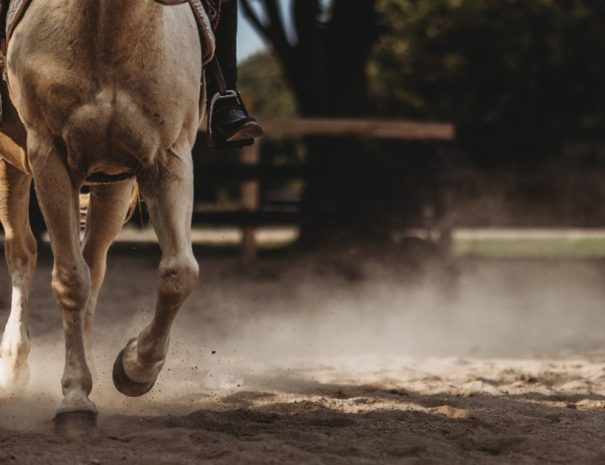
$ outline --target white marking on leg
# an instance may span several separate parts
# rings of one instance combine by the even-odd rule
[[[27,328],[28,318],[28,299],[31,283],[30,278],[19,272],[14,272],[12,277],[13,285],[12,289],[11,310],[2,338],[2,343],[0,347],[0,389],[15,391],[26,386],[29,379],[29,368],[27,364],[27,360],[30,350],[30,342]]]

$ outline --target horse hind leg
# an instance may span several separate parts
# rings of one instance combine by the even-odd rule
[[[50,237],[54,260],[51,285],[56,299],[62,311],[65,340],[65,365],[61,383],[64,396],[55,416],[55,425],[59,433],[63,435],[79,434],[85,427],[92,427],[96,422],[97,409],[89,398],[92,387],[92,377],[86,361],[83,337],[83,315],[90,296],[91,282],[89,268],[84,259],[80,248],[79,231],[80,227],[79,198],[79,187],[72,179],[64,162],[64,156],[60,154],[49,136],[40,135],[33,130],[28,133],[28,150],[32,165],[33,176],[40,204]]]
[[[123,226],[132,203],[135,186],[135,180],[110,184],[92,186],[86,220],[86,226],[82,249],[84,258],[90,270],[91,280],[91,294],[86,307],[84,318],[84,338],[86,351],[90,356],[92,347],[92,335],[97,299],[105,277],[107,256],[108,249]]]
[[[12,292],[10,316],[7,321],[0,346],[0,391],[16,392],[22,390],[29,380],[29,368],[27,362],[30,349],[30,343],[27,325],[28,321],[28,302],[31,283],[36,263],[36,242],[30,227],[28,210],[30,193],[31,177],[18,170],[4,160],[0,160],[0,220],[4,228],[5,236],[4,246],[6,259],[12,284]]]
[[[158,238],[162,253],[159,269],[159,281],[155,314],[150,324],[140,332],[138,336],[130,341],[119,354],[114,365],[113,378],[116,388],[122,393],[129,396],[140,396],[151,390],[162,368],[168,352],[170,330],[175,317],[181,305],[194,288],[199,272],[198,264],[193,255],[190,231],[193,197],[193,171],[190,151],[184,155],[178,155],[174,152],[167,165],[162,168],[152,183],[144,179],[141,185],[141,191],[149,209],[150,217]]]

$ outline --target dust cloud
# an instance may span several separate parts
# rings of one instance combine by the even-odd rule
[[[119,249],[110,256],[107,279],[98,304],[94,353],[88,357],[94,372],[92,399],[100,410],[99,428],[83,448],[53,448],[58,440],[52,433],[52,416],[61,397],[60,382],[63,366],[63,338],[61,319],[50,290],[50,256],[41,257],[31,296],[30,332],[32,337],[30,388],[10,397],[0,395],[0,439],[13,456],[25,458],[52,451],[57,463],[121,462],[134,463],[163,457],[162,463],[198,463],[198,457],[224,457],[224,463],[264,463],[273,459],[317,463],[338,444],[358,443],[353,453],[338,449],[348,463],[376,461],[397,463],[402,456],[428,459],[426,463],[473,459],[474,463],[499,463],[492,458],[513,452],[531,460],[537,449],[547,460],[598,453],[593,432],[605,419],[600,412],[605,404],[605,338],[602,330],[605,326],[605,262],[597,260],[564,260],[480,259],[432,260],[421,272],[410,264],[384,267],[368,258],[354,277],[318,263],[271,259],[244,270],[236,259],[201,258],[201,279],[182,309],[173,330],[170,354],[156,387],[144,398],[132,399],[118,394],[111,381],[111,368],[118,351],[148,322],[154,306],[157,256],[138,246],[136,251]],[[553,448],[551,439],[568,421],[577,426],[557,448]],[[533,432],[532,443],[518,438],[519,423]],[[8,318],[8,300],[4,298],[0,318]],[[245,438],[263,437],[261,444]],[[266,446],[277,452],[267,457]],[[10,295],[5,285],[0,296]]]
[[[393,375],[404,366],[433,358],[545,358],[603,347],[605,322],[605,266],[599,262],[577,261],[481,261],[465,260],[449,271],[449,283],[434,279],[431,269],[413,282],[398,277],[397,270],[369,274],[357,281],[311,266],[291,267],[286,263],[261,264],[258,270],[242,274],[235,262],[203,261],[199,286],[184,306],[174,328],[170,355],[151,402],[187,395],[190,390],[203,395],[249,387],[251,383],[318,376],[320,372],[336,381],[376,382]],[[118,256],[111,258],[107,281],[99,302],[93,363],[97,376],[94,395],[104,403],[116,398],[109,372],[117,351],[146,324],[152,312],[155,293],[155,271],[153,259]],[[31,393],[57,399],[63,360],[62,334],[59,315],[47,285],[48,270],[42,263],[32,298]]]

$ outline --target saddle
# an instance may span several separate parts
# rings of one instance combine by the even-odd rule
[[[213,60],[216,48],[216,43],[214,33],[219,22],[220,18],[220,10],[221,0],[187,0],[194,15],[197,24],[202,46],[202,65],[206,65]],[[0,0],[0,38],[4,34],[2,40],[0,58],[0,68],[2,72],[4,80],[7,81],[6,69],[5,64],[7,47],[15,29],[23,17],[29,6],[32,0]],[[2,126],[4,101],[0,98],[0,127]]]

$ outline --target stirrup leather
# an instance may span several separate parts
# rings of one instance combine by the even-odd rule
[[[235,100],[241,107],[246,115],[246,116],[250,116],[238,91],[231,90],[227,90],[223,93],[217,92],[213,96],[208,107],[207,128],[207,146],[211,148],[236,148],[253,145],[254,139],[251,138],[232,142],[221,140],[220,137],[215,137],[213,129],[213,119],[215,106],[219,101],[228,100]]]

